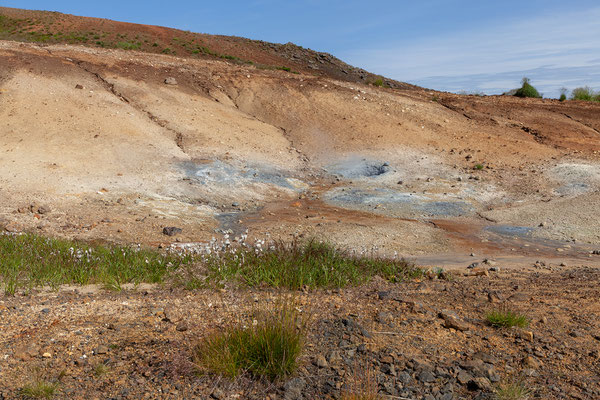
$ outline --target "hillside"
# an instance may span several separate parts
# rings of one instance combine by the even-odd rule
[[[329,54],[303,48],[292,43],[278,44],[236,37],[203,34],[157,26],[153,26],[120,22],[104,19],[75,16],[56,12],[26,10],[0,7],[0,39],[45,44],[70,44],[94,47],[133,50],[157,54],[167,54],[200,59],[223,59],[233,63],[253,65],[261,69],[278,69],[294,73],[300,72],[352,82],[375,83],[380,77],[361,69],[349,65]],[[385,78],[385,85],[391,87],[409,88],[413,86]]]

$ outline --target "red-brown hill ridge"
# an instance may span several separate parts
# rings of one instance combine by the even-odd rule
[[[394,88],[410,88],[414,86],[378,76],[347,64],[328,53],[314,51],[291,43],[279,44],[239,37],[197,33],[164,27],[114,21],[106,19],[76,16],[57,12],[28,10],[0,7],[0,39],[49,44],[58,43],[83,45],[92,47],[113,48],[207,59],[223,59],[242,64],[253,64],[260,68],[285,70],[292,73],[299,72],[353,82],[375,83]]]

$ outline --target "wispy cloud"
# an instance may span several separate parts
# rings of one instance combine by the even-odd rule
[[[504,91],[515,87],[525,74],[547,95],[556,95],[560,87],[585,84],[600,88],[600,58],[600,22],[600,6],[583,11],[530,17],[509,22],[504,21],[479,30],[467,30],[444,37],[431,37],[406,45],[389,44],[380,48],[353,51],[343,55],[349,62],[364,66],[368,69],[394,78],[444,90],[479,90],[490,93]]]

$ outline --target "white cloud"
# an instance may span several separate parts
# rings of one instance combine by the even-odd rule
[[[353,51],[342,56],[351,63],[399,80],[417,83],[430,83],[429,87],[448,90],[475,89],[487,91],[500,89],[500,84],[513,83],[501,90],[506,90],[518,84],[525,71],[533,81],[539,78],[543,83],[542,91],[549,90],[551,95],[570,80],[577,82],[585,81],[590,86],[600,86],[600,76],[597,72],[600,68],[600,22],[600,6],[589,10],[534,17],[491,26],[480,30],[467,30],[451,35],[424,39],[408,45],[390,45],[380,48]],[[450,82],[454,85],[443,85],[444,77]],[[457,89],[453,88],[459,83],[467,86]],[[498,74],[507,74],[503,77],[493,78]],[[481,80],[491,79],[486,83]],[[432,86],[434,82],[438,87]]]

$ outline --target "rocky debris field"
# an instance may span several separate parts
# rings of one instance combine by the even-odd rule
[[[120,292],[107,292],[95,287],[64,287],[57,291],[35,291],[0,298],[0,399],[20,398],[23,388],[37,380],[53,385],[55,398],[118,399],[164,398],[262,399],[338,399],[358,388],[372,387],[385,399],[495,399],[497,389],[513,383],[530,393],[530,399],[596,399],[600,397],[600,308],[599,269],[582,266],[575,268],[556,268],[551,271],[532,268],[477,274],[464,271],[431,275],[431,279],[394,284],[379,279],[358,288],[283,293],[275,290],[215,290],[185,291],[145,285]],[[290,294],[301,313],[308,317],[309,327],[299,369],[291,377],[271,383],[243,376],[234,380],[196,373],[192,355],[193,346],[207,333],[221,329]],[[530,324],[522,328],[495,328],[486,321],[486,314],[493,310],[511,310],[526,316]]]

